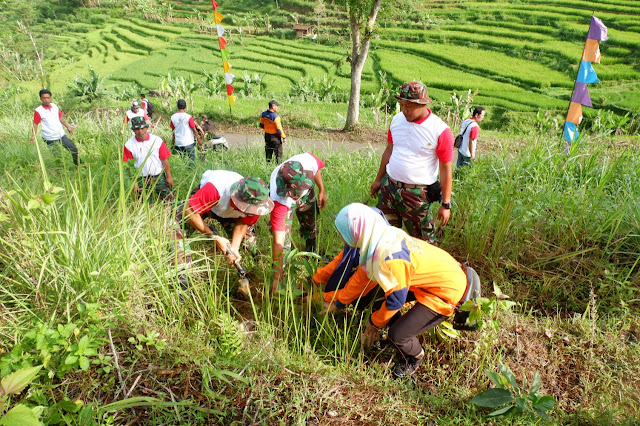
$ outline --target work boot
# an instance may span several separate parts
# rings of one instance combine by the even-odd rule
[[[392,373],[394,377],[399,378],[409,376],[415,372],[418,368],[424,358],[424,350],[421,358],[411,357],[413,356],[404,355],[403,358],[396,362],[396,363],[392,369]]]

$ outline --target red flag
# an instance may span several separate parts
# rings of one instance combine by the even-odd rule
[[[227,40],[222,37],[218,37],[220,48],[221,49],[226,49]]]
[[[227,93],[230,97],[233,94],[234,88],[232,85],[228,84],[226,85],[227,91]]]
[[[213,0],[212,0],[212,5],[214,10],[218,7],[220,6],[215,2],[217,1]]]

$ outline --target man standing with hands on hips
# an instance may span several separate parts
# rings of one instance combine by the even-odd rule
[[[454,137],[448,125],[427,107],[433,100],[427,96],[427,87],[417,80],[403,83],[396,98],[400,101],[401,112],[392,119],[387,137],[388,145],[383,153],[379,170],[370,190],[371,198],[379,194],[377,207],[383,212],[391,225],[400,228],[405,224],[408,235],[436,244],[435,223],[430,211],[430,204],[434,202],[442,202],[437,215],[441,226],[449,222],[451,204],[453,147]]]

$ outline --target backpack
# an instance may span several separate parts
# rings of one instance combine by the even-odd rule
[[[466,132],[466,131],[472,123],[471,121],[465,128],[455,139],[454,142],[454,148],[460,149],[459,148],[461,147],[463,140],[463,136]]]
[[[146,98],[147,108],[147,113],[150,117],[154,112],[154,108],[152,103],[147,99]]]

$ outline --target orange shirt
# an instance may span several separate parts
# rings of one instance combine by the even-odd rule
[[[385,261],[387,266],[398,283],[395,287],[385,293],[386,298],[381,308],[372,314],[371,321],[376,327],[383,327],[405,303],[409,291],[414,292],[417,302],[446,317],[454,314],[456,306],[462,298],[466,289],[467,281],[466,275],[461,266],[450,254],[441,249],[416,238],[410,237],[406,241],[408,245],[403,245],[403,250],[393,254],[392,258]]]
[[[378,285],[376,282],[370,280],[363,268],[360,265],[349,279],[343,288],[333,291],[323,292],[325,302],[337,302],[340,307],[348,305],[357,299],[367,294]],[[341,251],[331,262],[324,267],[317,270],[312,279],[318,284],[323,284],[327,283],[329,279],[343,258],[344,251]]]

